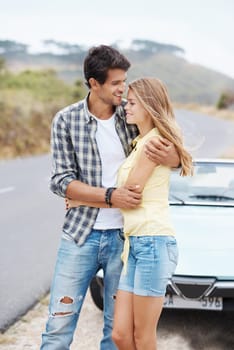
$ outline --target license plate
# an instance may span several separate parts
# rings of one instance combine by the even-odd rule
[[[223,308],[223,299],[220,297],[205,297],[200,300],[188,299],[184,299],[178,296],[172,295],[166,295],[165,298],[164,304],[164,308],[169,308],[188,309],[192,309],[213,310],[222,310]]]

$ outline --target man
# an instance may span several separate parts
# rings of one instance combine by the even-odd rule
[[[85,296],[91,280],[99,268],[103,268],[104,276],[104,321],[103,336],[100,346],[100,350],[109,350],[116,349],[111,337],[114,301],[116,291],[122,266],[120,256],[123,246],[122,217],[118,208],[124,208],[133,209],[141,203],[141,194],[134,188],[115,188],[117,171],[120,165],[131,150],[131,143],[138,133],[137,128],[126,124],[122,98],[125,89],[127,73],[130,63],[125,57],[112,47],[101,45],[90,50],[84,62],[84,75],[90,91],[88,95],[84,100],[69,106],[57,113],[53,121],[52,135],[53,172],[51,180],[51,190],[59,196],[92,203],[100,203],[100,207],[106,203],[107,208],[100,209],[87,206],[81,206],[69,209],[66,214],[51,290],[50,313],[45,332],[42,336],[42,343],[41,350],[67,350],[70,346]],[[172,166],[178,166],[179,160],[173,145],[164,139],[155,144],[149,143],[146,151],[148,156],[158,162]]]

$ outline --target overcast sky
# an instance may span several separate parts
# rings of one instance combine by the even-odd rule
[[[31,45],[34,49],[39,48],[40,42],[45,39],[51,39],[89,46],[101,44],[109,44],[118,41],[128,42],[134,38],[147,39],[177,45],[183,48],[186,52],[185,58],[194,63],[198,63],[226,74],[234,78],[234,0],[120,0],[116,1],[104,0],[0,0],[0,40],[16,40]]]

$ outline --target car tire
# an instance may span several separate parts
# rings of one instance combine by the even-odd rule
[[[103,280],[101,277],[95,276],[92,280],[90,284],[90,290],[91,296],[95,305],[101,310],[103,311]]]

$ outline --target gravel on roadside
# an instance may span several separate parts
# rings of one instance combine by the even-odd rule
[[[48,313],[48,307],[49,295],[48,295],[43,299],[33,308],[17,322],[8,329],[4,334],[0,334],[0,350],[39,350],[41,341],[41,334],[44,329]],[[102,316],[102,312],[98,310],[91,299],[89,292],[88,292],[84,302],[84,304],[71,348],[71,350],[99,350],[99,344],[102,334],[102,329],[103,323]],[[158,350],[166,350],[170,349],[177,350],[190,350],[186,341],[180,336],[174,335],[170,337],[167,333],[162,330],[159,330],[158,335]]]

